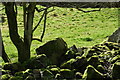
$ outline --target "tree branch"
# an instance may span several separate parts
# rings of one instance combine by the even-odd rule
[[[32,40],[36,40],[40,42],[42,42],[40,39],[36,38],[32,38]]]
[[[85,13],[97,11],[100,11],[101,9],[100,7],[99,10],[95,10],[85,11],[79,8],[76,8],[76,9]]]
[[[45,10],[44,12],[37,25],[36,25],[32,31],[32,33],[36,30],[38,26],[41,22],[45,14]]]
[[[41,12],[49,8],[51,7],[49,7],[38,9],[36,6],[35,9],[37,12]]]
[[[43,32],[40,39],[41,39],[41,42],[44,36],[46,25],[47,13],[47,8],[45,11],[44,23]]]

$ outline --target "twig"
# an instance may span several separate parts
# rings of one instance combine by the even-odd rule
[[[40,42],[42,42],[40,39],[36,38],[32,38],[32,40],[36,40]]]
[[[53,9],[49,11],[47,11],[47,14],[55,10],[53,6]]]
[[[85,11],[79,8],[76,8],[76,9],[85,13],[89,12],[100,11],[101,9],[100,7],[99,10],[95,10]]]
[[[49,7],[38,9],[36,6],[35,9],[37,12],[41,12],[49,8],[51,7]]]
[[[38,23],[34,28],[32,31],[32,33],[36,30],[38,26],[41,22],[45,14],[45,12],[44,12]]]
[[[46,25],[47,13],[47,8],[45,11],[44,23],[43,32],[40,39],[42,40],[40,41],[42,41],[45,31]]]
[[[16,13],[15,11],[16,15],[16,17],[18,12],[17,9],[17,4],[15,2],[15,7]]]

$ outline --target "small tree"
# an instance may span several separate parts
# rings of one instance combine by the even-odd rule
[[[7,16],[9,30],[10,38],[11,39],[13,43],[16,47],[18,51],[18,60],[19,62],[23,62],[29,59],[30,57],[30,49],[32,38],[33,21],[34,15],[36,4],[37,3],[29,3],[26,11],[25,7],[26,9],[26,4],[23,5],[24,9],[24,16],[23,14],[24,18],[24,39],[23,41],[18,33],[17,17],[17,12],[15,10],[15,3],[11,2],[7,2],[9,3],[4,3],[5,7],[5,12]]]

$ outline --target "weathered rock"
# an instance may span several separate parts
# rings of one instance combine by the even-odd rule
[[[46,68],[43,72],[43,74],[42,79],[47,80],[55,78],[54,77],[54,76],[51,71],[50,71],[47,69]]]
[[[62,61],[63,56],[64,56],[68,49],[67,46],[66,42],[61,38],[56,38],[56,39],[48,42],[42,46],[40,46],[40,47],[36,49],[36,51],[38,55],[41,54],[46,54],[47,57],[51,60],[53,64],[58,64],[59,65]]]
[[[19,76],[13,76],[12,78],[11,76],[9,80],[23,80],[23,77]],[[30,80],[30,79],[29,78],[29,80]]]
[[[71,64],[75,67],[73,68],[76,69],[80,72],[83,73],[86,68],[88,64],[87,59],[84,57],[78,57],[80,56],[76,57],[76,61],[72,63],[74,64]]]
[[[25,68],[21,63],[17,62],[18,63],[6,63],[3,68],[5,70],[11,70],[13,72],[24,70],[25,70]]]
[[[61,78],[64,79],[73,79],[74,77],[74,71],[73,71],[69,69],[61,69],[60,72]]]
[[[96,69],[100,72],[104,74],[106,73],[106,72],[103,66],[102,65],[98,65]]]
[[[120,45],[117,43],[111,42],[107,42],[103,44],[108,47],[110,50],[115,49],[116,50],[120,50]]]
[[[77,62],[76,61],[76,59],[72,58],[66,62],[64,62],[61,66],[61,68],[74,69],[74,67],[73,63]]]
[[[29,61],[24,62],[24,65],[26,69],[38,69],[48,67],[46,66],[51,64],[51,62],[50,61],[45,54],[40,54],[42,55],[39,55],[28,60]]]
[[[95,67],[96,68],[99,64],[100,66],[100,62],[98,56],[93,56],[91,57],[87,60],[89,65],[91,65]]]
[[[58,68],[51,68],[50,71],[55,75],[60,72],[60,69]]]
[[[83,75],[82,79],[87,80],[103,80],[103,74],[96,70],[93,66],[89,65],[89,67],[88,65]]]
[[[3,80],[8,80],[11,76],[9,74],[5,74],[3,75],[2,75],[0,79]]]
[[[120,55],[116,55],[116,56],[112,58],[111,62],[112,64],[116,62],[118,60],[120,60]]]
[[[111,42],[120,43],[120,26],[110,37],[109,35],[108,42]]]
[[[112,70],[112,76],[113,80],[115,80],[120,79],[120,62],[116,62],[116,64],[115,62]]]
[[[82,73],[78,72],[75,73],[75,78],[78,79],[82,79],[82,75],[83,77]]]
[[[35,80],[33,76],[32,75],[28,75],[30,76],[27,76],[25,80]]]

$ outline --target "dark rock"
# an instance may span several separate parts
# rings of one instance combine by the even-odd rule
[[[26,69],[38,69],[48,67],[46,66],[51,64],[51,63],[49,59],[47,58],[45,54],[40,54],[42,55],[39,55],[28,60],[29,61],[24,62],[24,65]]]
[[[111,42],[107,42],[103,44],[106,45],[110,50],[115,49],[116,50],[120,50],[120,47],[118,43]]]
[[[9,80],[23,80],[23,77],[19,76],[12,76],[12,78],[11,76]],[[29,80],[31,80],[30,78]]]
[[[110,37],[109,35],[108,42],[111,42],[120,43],[120,26]]]
[[[59,74],[61,73],[57,73],[55,76],[55,79],[62,79],[61,75]]]
[[[106,73],[105,69],[102,65],[98,65],[96,69],[100,72],[104,74]]]
[[[94,67],[90,65],[88,66],[87,67],[83,75],[82,79],[89,80],[103,80],[104,76],[104,75],[94,68]]]
[[[76,59],[72,58],[71,59],[65,62],[61,65],[61,68],[74,69],[74,67],[73,63],[77,62],[76,61]]]
[[[37,54],[39,55],[40,54],[44,54],[50,59],[53,64],[58,64],[59,65],[62,61],[63,63],[62,59],[65,54],[67,51],[68,50],[66,42],[61,38],[56,38],[56,39],[48,42],[42,46],[40,46],[40,47],[36,49]]]
[[[51,68],[50,71],[55,75],[58,73],[60,73],[60,69],[58,68]]]
[[[116,64],[115,62],[112,70],[112,74],[113,80],[115,80],[120,79],[120,62],[117,61]]]
[[[13,75],[14,73],[20,71],[25,70],[25,68],[21,63],[17,62],[18,63],[6,63],[3,67],[4,70],[10,70]]]
[[[54,77],[54,76],[51,71],[50,71],[47,69],[46,68],[43,72],[43,74],[42,79],[46,80],[47,78],[47,80],[55,78]]]
[[[40,80],[41,78],[41,72],[40,74],[41,70],[39,69],[33,69],[33,73],[35,80]]]
[[[34,77],[35,76],[30,75],[28,76],[27,76],[25,80],[35,80]]]
[[[60,72],[61,78],[64,79],[73,79],[74,77],[74,71],[73,71],[69,69],[61,69]]]
[[[100,62],[98,56],[93,56],[91,57],[87,60],[89,65],[91,65],[95,67],[96,68],[99,64],[100,66]]]
[[[113,64],[118,60],[120,60],[120,55],[116,55],[116,56],[112,58],[111,63]]]
[[[79,72],[83,73],[86,68],[88,64],[87,59],[84,57],[78,57],[80,56],[76,57],[76,61],[72,63],[72,66],[75,68],[73,69],[77,69]]]
[[[8,80],[11,76],[9,74],[5,74],[3,75],[2,75],[0,79],[4,80]]]
[[[82,75],[83,77],[82,73],[78,72],[75,73],[75,78],[78,79],[82,79]]]

